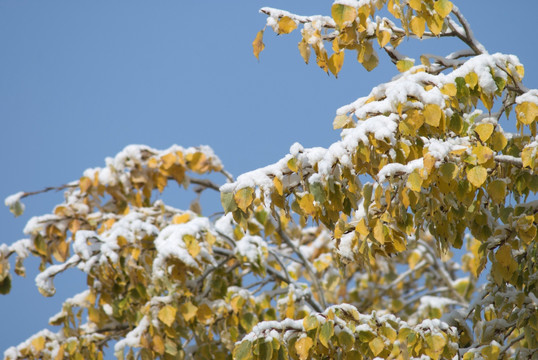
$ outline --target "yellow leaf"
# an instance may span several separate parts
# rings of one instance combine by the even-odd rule
[[[421,252],[416,250],[411,252],[408,258],[408,264],[411,270],[413,270],[418,262],[421,260],[422,256]]]
[[[158,315],[159,320],[161,320],[165,325],[170,326],[174,323],[177,310],[174,306],[167,305],[165,306],[159,310]]]
[[[189,234],[187,234],[183,236],[183,242],[184,240],[186,246],[189,253],[192,257],[196,257],[200,252],[201,248],[198,242],[194,236]]]
[[[371,42],[364,42],[360,47],[358,51],[358,55],[357,59],[364,67],[367,71],[371,71],[377,66],[379,61],[377,53],[374,50]]]
[[[467,171],[467,178],[471,184],[478,188],[479,187],[484,183],[487,177],[487,171],[484,167],[480,166],[476,166],[471,169]]]
[[[517,120],[525,125],[529,125],[537,120],[538,114],[538,105],[532,102],[524,102],[517,105],[515,109]]]
[[[259,55],[262,50],[263,50],[265,46],[263,42],[263,36],[264,30],[260,30],[257,34],[252,44],[253,48],[253,52],[255,57],[259,60]]]
[[[302,210],[308,215],[314,216],[316,212],[316,208],[314,205],[314,196],[311,194],[307,194],[297,200]]]
[[[329,59],[328,64],[329,69],[334,76],[337,77],[337,75],[340,71],[342,67],[344,60],[344,52],[342,49],[342,51],[334,53]]]
[[[509,267],[513,260],[512,257],[511,246],[506,244],[503,244],[497,251],[495,255],[496,260],[503,266]]]
[[[396,66],[399,72],[403,73],[413,67],[414,63],[414,61],[409,59],[405,59],[397,61]]]
[[[423,35],[425,31],[425,26],[426,22],[424,18],[420,16],[416,16],[411,19],[410,24],[409,23],[412,32],[420,38],[422,38]]]
[[[434,13],[432,16],[428,16],[426,19],[428,26],[433,34],[435,35],[439,35],[442,29],[443,23],[443,18],[441,18],[438,14]]]
[[[381,47],[383,48],[389,42],[391,38],[391,34],[389,31],[383,30],[377,32],[377,39],[380,46]]]
[[[333,121],[333,129],[338,129],[343,128],[353,123],[352,119],[347,115],[343,114],[345,115],[337,115]]]
[[[313,340],[309,337],[302,337],[302,338],[298,340],[295,344],[295,348],[297,352],[297,354],[301,360],[306,360],[308,357],[309,351],[312,346],[313,346]]]
[[[373,232],[374,237],[379,243],[384,244],[385,242],[385,226],[384,226],[382,221],[377,221],[374,227]]]
[[[357,16],[357,9],[351,6],[344,5],[340,4],[333,4],[331,10],[331,14],[335,22],[339,28],[342,28],[350,23],[354,21]]]
[[[442,111],[440,107],[438,105],[434,104],[428,104],[424,107],[424,111],[423,113],[425,118],[425,122],[430,125],[435,127],[439,126],[440,121],[442,116]]]
[[[371,350],[374,356],[377,356],[385,347],[385,345],[383,341],[378,337],[376,337],[369,342],[369,347]]]
[[[429,347],[431,347],[434,352],[439,352],[444,348],[447,343],[447,339],[441,334],[433,334],[429,336],[431,337],[426,337],[426,340]]]
[[[81,177],[79,181],[79,188],[80,186],[81,193],[86,193],[88,190],[92,185],[92,180],[87,177]]]
[[[419,172],[414,171],[408,177],[406,186],[415,192],[420,192],[423,180],[418,173]]]
[[[281,34],[287,34],[291,32],[297,28],[297,25],[294,20],[287,16],[284,16],[279,20],[278,25],[278,33]]]
[[[417,131],[424,123],[424,116],[421,111],[414,109],[410,109],[412,110],[407,111],[407,116],[405,120],[406,123],[410,125],[413,129],[415,131]]]
[[[292,171],[297,173],[298,169],[297,163],[295,158],[290,158],[287,163],[288,168]]]
[[[495,180],[491,182],[490,182],[487,187],[487,191],[490,196],[496,203],[500,203],[503,204],[506,196],[506,184],[504,181],[500,180]]]
[[[273,183],[278,194],[281,196],[283,195],[283,185],[281,180],[276,176],[273,179]]]
[[[493,105],[493,95],[490,95],[483,92],[481,92],[480,97],[480,98],[484,104],[487,110],[489,111],[492,109]]]
[[[475,156],[476,154],[478,164],[483,164],[492,159],[493,157],[493,152],[489,147],[480,145],[477,145],[477,146],[473,148],[472,152]]]
[[[190,322],[196,315],[198,308],[189,301],[183,304],[179,307],[179,310],[183,317],[187,322]]]
[[[437,160],[431,153],[428,153],[424,155],[423,160],[423,168],[427,175],[428,174],[429,175],[434,167]]]
[[[213,312],[210,307],[206,304],[204,303],[199,306],[196,315],[197,313],[197,318],[200,322],[205,323],[213,319]]]
[[[499,151],[503,150],[506,146],[508,142],[505,136],[500,132],[495,132],[491,138],[490,142],[492,147],[494,151]]]
[[[493,132],[494,128],[494,124],[485,123],[483,124],[479,124],[479,125],[475,127],[475,131],[479,137],[479,138],[482,142],[486,142],[490,137]]]
[[[315,315],[311,315],[306,317],[303,319],[303,326],[304,328],[307,332],[313,329],[317,329],[319,325],[319,321],[318,321],[316,316]]]
[[[172,167],[175,163],[177,159],[175,154],[173,153],[168,153],[164,155],[161,158],[163,164],[162,165],[163,169],[167,170]]]
[[[246,212],[250,204],[252,203],[253,199],[254,190],[250,187],[246,187],[239,190],[234,194],[234,198],[237,205],[243,212]]]
[[[441,92],[445,95],[447,95],[451,97],[456,96],[457,92],[457,89],[455,84],[451,83],[447,83],[441,88]]]
[[[172,219],[172,223],[175,224],[180,224],[188,222],[190,219],[190,215],[189,213],[185,213],[180,215],[175,215]]]
[[[465,76],[465,80],[471,89],[474,89],[478,83],[478,77],[476,73],[474,72],[470,72]]]
[[[420,11],[421,9],[422,1],[420,0],[409,0],[408,4],[413,10]]]
[[[448,0],[439,0],[435,2],[434,7],[435,11],[443,18],[444,18],[449,15],[452,10],[453,6],[453,4]]]
[[[526,146],[521,153],[521,157],[523,165],[523,167],[534,168],[534,160],[536,156],[536,148],[532,146]]]
[[[310,63],[309,62],[310,55],[311,51],[309,44],[303,38],[298,44],[298,46],[300,53],[306,64]]]
[[[152,344],[151,344],[154,351],[161,355],[163,355],[165,350],[163,339],[158,335],[154,335],[152,340]]]
[[[370,232],[366,223],[364,219],[365,218],[361,218],[357,224],[355,230],[355,231],[364,236],[367,236]]]
[[[45,345],[45,338],[42,336],[40,336],[35,338],[30,342],[35,350],[36,353],[38,353],[42,351],[44,349]]]

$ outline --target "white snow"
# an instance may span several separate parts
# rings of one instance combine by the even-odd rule
[[[158,253],[153,264],[153,276],[159,278],[165,275],[166,267],[166,263],[169,258],[174,258],[179,260],[189,267],[199,268],[199,264],[196,260],[200,261],[204,260],[216,266],[216,261],[206,248],[205,244],[201,241],[199,242],[200,248],[200,252],[196,257],[196,259],[191,256],[183,239],[184,235],[190,235],[196,238],[200,233],[210,230],[210,224],[208,219],[204,217],[197,217],[186,223],[170,225],[161,230],[154,243]]]
[[[125,338],[117,342],[114,347],[114,351],[117,352],[123,351],[124,347],[139,347],[140,339],[142,335],[146,330],[149,325],[149,321],[146,315],[140,321],[138,325],[131,331],[127,334]]]
[[[265,257],[264,253],[267,253],[267,245],[265,241],[259,236],[255,236],[245,235],[242,239],[236,242],[236,247],[234,251],[236,254],[247,258],[248,262],[254,264],[258,263],[263,262]]]
[[[11,207],[21,200],[21,198],[25,193],[21,191],[21,192],[16,193],[8,196],[5,198],[4,202],[7,207]]]
[[[535,104],[538,105],[538,89],[532,89],[521,95],[517,97],[516,96],[515,103],[520,104],[524,102],[530,102]]]

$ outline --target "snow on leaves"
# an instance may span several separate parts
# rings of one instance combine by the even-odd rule
[[[324,312],[311,314],[301,320],[268,321],[259,323],[235,348],[234,353],[236,359],[254,359],[258,356],[268,359],[281,357],[288,358],[308,359],[317,357],[349,359],[366,358],[398,358],[428,356],[432,359],[451,358],[456,354],[458,336],[455,329],[438,320],[427,320],[415,326],[411,326],[398,318],[390,315],[379,316],[374,312],[370,315],[362,315],[352,305],[343,304],[331,307]]]
[[[0,294],[8,293],[11,285],[10,256],[16,257],[14,273],[24,276],[23,260],[31,254],[42,259],[36,285],[44,296],[54,295],[54,277],[72,268],[85,272],[89,289],[67,300],[49,323],[63,328],[58,332],[43,331],[5,352],[6,358],[102,359],[107,342],[118,340],[113,350],[118,358],[292,359],[347,358],[484,358],[531,357],[538,353],[537,236],[538,202],[531,197],[538,191],[536,122],[538,115],[538,92],[522,85],[524,70],[515,55],[489,54],[475,38],[459,9],[448,0],[337,0],[330,9],[331,16],[302,16],[271,8],[260,9],[267,16],[267,25],[278,34],[288,34],[300,27],[299,53],[307,64],[313,51],[318,66],[337,77],[351,50],[368,72],[378,66],[378,47],[388,54],[399,72],[390,82],[375,87],[370,93],[338,109],[332,126],[341,131],[341,139],[328,147],[305,148],[296,142],[280,161],[232,179],[209,147],[189,148],[174,146],[162,152],[145,146],[131,146],[106,161],[106,167],[86,170],[79,180],[61,187],[66,199],[49,214],[31,219],[25,229],[28,239],[0,247]],[[155,198],[172,182],[199,193],[207,189],[218,191],[225,215],[205,218],[200,211],[181,211]],[[459,37],[466,49],[444,56],[426,54],[417,62],[394,50],[405,37],[426,39],[447,36]],[[34,193],[17,193],[4,201],[16,216],[24,209],[21,199]],[[514,111],[517,133],[505,132],[500,119]],[[263,49],[263,28],[251,44],[257,59]],[[225,176],[220,187],[204,176],[213,171]],[[384,8],[401,24],[377,15]],[[460,264],[453,258],[452,249],[463,249]]]

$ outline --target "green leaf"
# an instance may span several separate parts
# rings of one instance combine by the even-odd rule
[[[319,336],[319,340],[324,347],[329,348],[329,342],[334,332],[334,326],[331,322],[326,322],[322,325],[321,330]]]
[[[231,192],[227,193],[225,192],[221,192],[221,203],[225,212],[226,213],[231,212],[237,209],[237,205],[234,199],[234,194]]]
[[[310,191],[314,197],[314,200],[320,203],[324,203],[326,199],[325,193],[323,185],[319,182],[314,182],[316,183],[310,184]]]
[[[439,168],[440,173],[443,180],[448,183],[449,181],[454,180],[458,173],[458,168],[456,164],[452,163],[443,163]]]
[[[19,201],[17,201],[11,204],[10,203],[9,210],[15,215],[13,216],[17,217],[23,214],[25,209],[25,208],[24,204]]]
[[[256,324],[257,320],[256,316],[252,313],[250,312],[246,312],[241,315],[240,319],[240,323],[247,333],[251,331],[255,324]]]
[[[350,349],[353,347],[355,338],[354,337],[354,336],[346,331],[340,331],[337,336],[340,347],[341,346],[346,350]]]
[[[413,67],[414,63],[414,61],[409,59],[405,59],[397,61],[396,66],[399,72],[403,73]]]
[[[252,352],[252,344],[250,341],[246,340],[237,345],[236,345],[233,351],[233,356],[234,360],[248,360],[253,359]]]
[[[1,295],[5,295],[9,293],[11,289],[11,275],[8,274],[1,282],[0,280],[0,293]]]
[[[496,203],[500,203],[503,204],[505,200],[506,196],[506,183],[503,181],[498,179],[489,183],[487,187],[487,191],[490,196]]]

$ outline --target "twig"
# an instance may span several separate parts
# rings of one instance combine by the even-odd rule
[[[316,287],[322,305],[325,309],[327,306],[324,295],[324,293],[318,278],[315,273],[310,263],[304,256],[300,250],[296,247],[288,236],[284,233],[279,220],[279,225],[277,231],[279,235],[284,241],[297,255],[300,259],[305,267]]]
[[[498,357],[502,359],[502,355],[510,349],[510,347],[524,338],[524,333],[522,333],[519,335],[502,348],[500,352]]]

